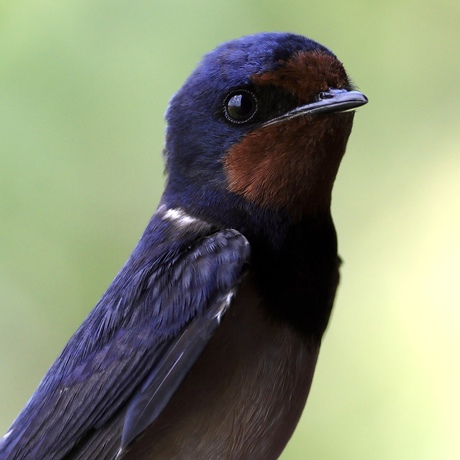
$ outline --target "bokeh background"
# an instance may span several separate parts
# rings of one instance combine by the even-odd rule
[[[331,48],[343,62],[359,88],[369,97],[370,103],[357,111],[354,131],[335,186],[333,208],[344,265],[341,284],[331,324],[326,335],[310,398],[301,423],[281,459],[383,459],[452,460],[460,458],[460,373],[459,367],[460,327],[460,89],[460,4],[459,0],[335,1],[238,0],[234,1],[120,0],[1,0],[0,11],[0,431],[5,432],[65,343],[104,291],[133,248],[157,204],[164,182],[161,156],[164,130],[163,114],[171,95],[177,90],[202,55],[222,41],[250,33],[269,30],[292,31],[310,36]]]

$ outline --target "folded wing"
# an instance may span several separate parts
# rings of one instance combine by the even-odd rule
[[[231,303],[232,298],[244,276],[250,253],[248,241],[234,229],[217,231],[209,226],[175,229],[174,238],[170,240],[169,230],[153,220],[133,254],[97,305],[71,339],[61,354],[45,376],[37,390],[0,443],[0,459],[17,460],[113,458],[157,418],[205,347]]]

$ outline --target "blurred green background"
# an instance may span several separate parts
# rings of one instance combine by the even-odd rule
[[[439,460],[460,458],[460,372],[459,367],[460,327],[460,109],[460,4],[459,0],[366,2],[257,0],[218,1],[18,0],[2,0],[0,10],[0,432],[5,432],[67,340],[91,309],[129,255],[156,206],[164,183],[161,154],[164,131],[163,114],[169,100],[203,54],[224,40],[259,31],[278,30],[302,33],[328,46],[337,54],[360,89],[369,97],[370,103],[357,111],[353,134],[335,186],[333,210],[339,236],[340,252],[345,261],[335,311],[325,339],[311,394],[303,418],[282,459],[396,459]]]

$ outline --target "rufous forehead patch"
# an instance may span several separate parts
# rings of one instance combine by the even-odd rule
[[[351,86],[349,79],[341,62],[334,56],[326,53],[317,51],[311,52],[304,51],[294,54],[289,60],[280,62],[280,66],[275,70],[251,76],[251,80],[254,84],[262,86],[268,85],[280,87],[290,92],[298,97],[301,102],[308,102],[320,92],[332,88],[342,89],[343,88],[349,89]]]

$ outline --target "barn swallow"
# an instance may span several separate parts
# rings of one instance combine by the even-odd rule
[[[116,459],[278,459],[296,426],[309,392],[322,337],[327,326],[339,279],[339,264],[336,234],[330,211],[332,187],[351,132],[355,108],[367,103],[367,98],[353,86],[341,62],[329,49],[303,36],[286,33],[261,33],[224,43],[205,56],[171,101],[166,114],[167,124],[165,150],[167,181],[161,201],[134,251],[99,302],[76,331],[0,443],[1,460]]]

